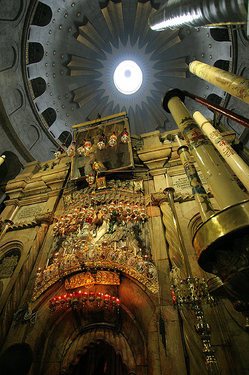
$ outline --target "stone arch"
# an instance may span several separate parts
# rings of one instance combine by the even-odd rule
[[[33,303],[32,308],[33,311],[38,311],[40,324],[36,332],[36,338],[30,333],[26,341],[31,343],[37,340],[36,347],[39,348],[39,356],[42,360],[36,363],[33,372],[44,375],[50,374],[52,372],[58,373],[73,361],[78,351],[87,343],[99,340],[103,340],[117,348],[116,352],[121,354],[124,364],[129,364],[129,374],[141,374],[145,375],[151,372],[154,367],[159,368],[160,366],[156,353],[149,353],[149,348],[156,338],[157,327],[152,328],[152,322],[156,321],[156,295],[155,297],[137,282],[123,275],[121,284],[118,288],[115,286],[102,286],[102,292],[106,291],[113,296],[114,288],[121,301],[119,317],[116,320],[112,317],[104,320],[96,314],[88,313],[81,309],[79,310],[70,308],[58,309],[52,313],[49,309],[49,301],[53,296],[63,295],[66,291],[62,283],[58,282],[50,288]],[[40,353],[40,348],[44,348],[42,353]],[[51,348],[60,348],[59,351]],[[42,334],[45,330],[46,335]]]
[[[116,353],[115,348],[108,343],[102,340],[97,340],[97,342],[91,343],[82,350],[78,352],[73,362],[69,366],[68,371],[63,369],[63,374],[71,374],[72,372],[84,370],[84,373],[90,374],[93,370],[95,374],[102,374],[105,370],[111,375],[117,375],[117,373],[120,375],[130,375],[135,374],[134,371],[128,371],[127,366],[124,364],[120,355]]]
[[[87,348],[89,345],[98,343],[100,341],[104,342],[108,344],[114,348],[116,355],[120,355],[124,364],[127,367],[129,375],[136,372],[136,362],[132,351],[126,339],[122,333],[116,333],[111,329],[107,327],[96,327],[86,331],[82,334],[78,336],[76,340],[72,344],[66,354],[63,360],[62,364],[62,368],[68,368],[69,364],[73,362],[78,353],[76,348]]]
[[[0,248],[1,260],[2,267],[0,267],[0,271],[1,273],[1,268],[5,269],[4,273],[2,274],[3,278],[0,277],[2,289],[2,292],[0,300],[1,322],[1,330],[0,341],[5,338],[9,330],[14,312],[15,312],[20,302],[22,296],[23,290],[22,286],[19,281],[17,284],[16,280],[21,267],[22,257],[23,244],[19,241],[10,241],[4,245]],[[7,266],[9,274],[7,273],[5,267]],[[4,260],[7,260],[6,264],[4,264]],[[16,257],[16,259],[10,258],[12,257]]]
[[[12,248],[4,252],[4,253],[0,258],[0,275],[1,291],[0,295],[4,292],[16,268],[18,263],[21,256],[21,252],[19,248],[12,247]]]

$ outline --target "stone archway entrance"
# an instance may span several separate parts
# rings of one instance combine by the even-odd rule
[[[129,373],[126,366],[123,362],[120,354],[115,351],[115,348],[106,342],[102,340],[98,340],[97,342],[91,343],[86,347],[83,350],[79,351],[67,370],[64,374],[67,375],[128,375]]]

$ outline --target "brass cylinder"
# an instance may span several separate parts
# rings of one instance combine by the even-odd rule
[[[237,75],[209,65],[198,61],[194,61],[189,64],[189,71],[204,80],[225,91],[230,94],[247,103],[249,103],[249,80]]]
[[[196,123],[179,97],[171,95],[170,94],[167,102],[167,106],[173,117],[180,129],[188,145],[190,150],[198,164],[213,194],[221,208],[221,209],[245,200],[245,195],[239,187],[233,177],[224,166],[219,156],[210,141],[204,135]]]
[[[197,123],[204,133],[210,140],[230,167],[240,180],[249,192],[249,167],[243,160],[224,139],[219,131],[213,127],[209,121],[197,110],[193,115],[193,117]]]

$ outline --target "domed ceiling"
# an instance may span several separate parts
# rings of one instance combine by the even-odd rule
[[[130,120],[131,132],[138,135],[142,133],[156,130],[165,131],[176,128],[171,116],[161,109],[161,98],[170,87],[184,89],[204,97],[212,95],[220,101],[226,97],[223,92],[188,73],[188,62],[196,59],[211,64],[218,62],[224,69],[231,69],[231,41],[227,30],[221,30],[222,38],[216,29],[180,29],[157,32],[150,30],[148,26],[148,16],[160,6],[159,2],[131,0],[119,1],[99,1],[45,0],[36,3],[30,14],[26,43],[26,76],[33,108],[39,116],[43,125],[55,139],[69,144],[71,140],[72,125],[95,119],[100,115],[104,116],[123,111],[127,112]],[[141,87],[133,94],[125,95],[116,88],[113,78],[114,71],[122,60],[132,60],[140,67],[143,77]],[[199,109],[197,104],[191,102],[187,104],[190,110]],[[208,115],[206,110],[201,109],[203,113]]]

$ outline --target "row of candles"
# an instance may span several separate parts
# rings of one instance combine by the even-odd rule
[[[67,293],[50,299],[49,304],[49,309],[52,313],[58,309],[66,309],[71,307],[74,308],[81,308],[87,307],[87,303],[90,303],[90,305],[96,304],[98,308],[99,307],[103,306],[104,308],[119,309],[120,303],[121,302],[119,298],[115,296],[111,296],[107,293],[105,294],[100,292],[94,293],[96,292],[82,292],[81,290],[71,293]]]
[[[80,156],[89,156],[92,145],[92,142],[89,140],[85,140],[78,146],[80,147],[76,148],[76,142],[72,142],[72,143],[67,149],[63,144],[62,147],[55,153],[55,157],[57,158],[64,152],[66,152],[69,157],[73,157],[76,153]],[[116,146],[118,141],[116,134],[113,132],[108,141],[107,138],[104,133],[102,134],[97,143],[97,148],[101,151],[105,149],[108,146],[112,148]],[[128,143],[129,139],[129,134],[126,128],[122,131],[120,140],[124,144]]]
[[[72,212],[60,217],[53,227],[54,233],[63,234],[68,231],[77,230],[79,225],[84,223],[95,224],[95,221],[99,220],[98,215],[102,216],[105,219],[109,220],[111,216],[115,211],[116,215],[116,219],[122,221],[123,223],[128,222],[134,222],[145,221],[147,217],[146,209],[144,205],[137,203],[133,203],[121,201],[112,201],[107,205],[105,204],[100,207],[96,209],[92,206],[84,207],[78,207],[74,208]]]

